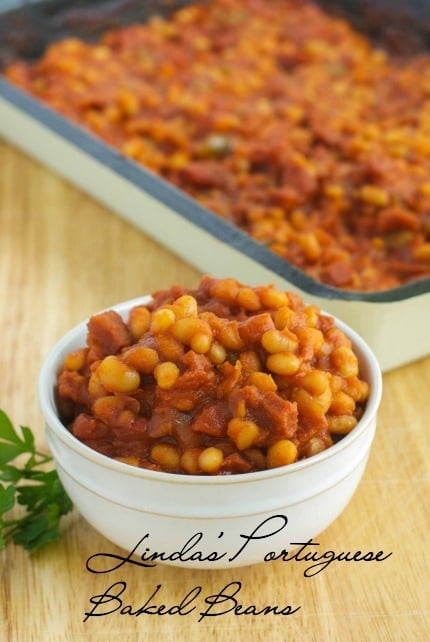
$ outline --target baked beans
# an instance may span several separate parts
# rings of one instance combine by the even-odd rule
[[[345,21],[328,14],[309,0],[211,0],[182,7],[169,17],[154,16],[146,23],[110,30],[95,44],[72,38],[53,43],[38,62],[15,62],[5,72],[7,79],[91,131],[139,163],[185,191],[211,211],[238,226],[268,248],[318,280],[342,289],[368,291],[386,290],[430,275],[430,55],[424,54],[396,58],[374,44]]]
[[[59,375],[56,393],[60,417],[74,435],[90,447],[114,459],[147,469],[187,474],[235,474],[282,466],[311,456],[329,447],[353,429],[361,418],[369,393],[369,384],[362,378],[358,360],[350,340],[334,323],[334,319],[324,314],[315,306],[307,306],[297,294],[279,291],[273,286],[248,287],[232,279],[215,279],[205,275],[195,290],[177,286],[155,293],[148,305],[136,305],[125,320],[113,310],[94,315],[89,319],[86,345],[67,355]]]

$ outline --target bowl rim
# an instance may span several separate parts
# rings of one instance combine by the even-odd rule
[[[352,328],[336,316],[321,309],[321,313],[333,318],[336,326],[344,332],[352,342],[359,359],[360,366],[370,384],[370,395],[362,416],[356,427],[339,441],[323,451],[312,456],[290,464],[271,469],[230,475],[194,475],[151,470],[130,465],[113,459],[94,450],[76,438],[59,419],[55,406],[54,385],[58,370],[58,361],[72,349],[70,344],[86,331],[87,324],[90,317],[103,311],[114,310],[123,315],[136,305],[148,303],[152,298],[150,293],[112,305],[92,314],[70,329],[53,345],[44,358],[39,371],[37,386],[39,403],[45,422],[45,431],[49,430],[77,455],[103,468],[132,477],[165,483],[172,483],[186,485],[212,485],[214,481],[218,485],[258,482],[276,477],[293,474],[298,471],[313,467],[341,452],[360,437],[376,417],[382,395],[382,373],[377,359],[372,350],[363,338]]]

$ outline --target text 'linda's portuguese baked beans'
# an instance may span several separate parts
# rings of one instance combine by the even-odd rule
[[[252,472],[286,465],[316,454],[330,447],[354,429],[361,417],[369,395],[369,383],[361,376],[358,359],[350,340],[329,315],[323,314],[315,305],[306,305],[297,294],[278,290],[273,285],[253,287],[244,285],[232,278],[218,279],[204,276],[195,290],[176,285],[167,290],[154,293],[149,303],[134,306],[125,320],[113,309],[92,316],[89,321],[86,345],[68,354],[58,376],[56,397],[60,418],[75,436],[90,447],[110,457],[132,465],[152,470],[195,475],[222,475]]]
[[[246,231],[259,242],[321,282],[343,289],[367,291],[386,290],[430,275],[430,56],[424,53],[396,58],[354,30],[347,22],[328,14],[309,0],[210,0],[180,8],[168,17],[153,16],[148,22],[110,30],[95,44],[71,38],[52,44],[37,62],[15,62],[5,72],[7,79],[94,133],[125,154],[188,193],[207,208]]]

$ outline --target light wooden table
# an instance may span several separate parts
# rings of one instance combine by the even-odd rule
[[[218,571],[192,571],[160,566],[149,570],[128,566],[104,575],[91,573],[85,568],[88,557],[99,552],[121,552],[90,528],[76,513],[65,519],[63,538],[30,558],[25,552],[10,545],[0,554],[0,640],[7,642],[95,642],[172,640],[194,642],[217,640],[331,642],[423,642],[430,639],[429,497],[430,357],[384,375],[384,391],[374,447],[361,485],[341,517],[317,538],[321,551],[382,551],[393,554],[383,562],[335,563],[312,578],[304,578],[305,564],[274,562],[247,568]],[[193,287],[201,277],[198,272],[65,182],[0,141],[0,405],[16,423],[30,426],[36,432],[40,448],[46,447],[43,424],[36,393],[37,373],[45,353],[66,330],[97,309],[179,282]],[[202,587],[195,610],[187,615],[122,615],[118,612],[82,621],[91,607],[90,597],[101,595],[115,582],[125,582],[124,603],[139,609],[160,584],[154,604],[177,605],[192,588]],[[291,616],[222,614],[199,621],[199,612],[207,608],[204,599],[222,591],[231,582],[241,583],[235,599],[244,606],[289,605],[301,608]],[[227,610],[231,600],[218,609]]]

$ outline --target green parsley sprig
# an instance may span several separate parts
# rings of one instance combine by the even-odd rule
[[[4,548],[7,541],[11,540],[17,545],[22,545],[28,552],[33,552],[50,542],[60,537],[60,519],[72,510],[72,503],[61,483],[56,470],[52,467],[53,457],[36,450],[34,435],[28,427],[20,426],[20,433],[15,429],[6,413],[0,409],[0,549]],[[15,519],[9,519],[5,516],[18,504],[23,509]],[[13,461],[19,457],[20,465]]]

